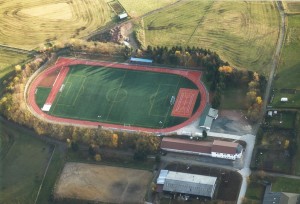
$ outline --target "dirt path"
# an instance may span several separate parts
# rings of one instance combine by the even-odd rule
[[[273,78],[274,80],[274,75],[279,63],[281,51],[283,46],[286,33],[286,28],[287,30],[286,23],[286,16],[284,12],[283,6],[281,1],[277,1],[276,4],[280,15],[281,21],[280,27],[279,30],[279,35],[275,52],[273,57],[271,70],[270,73],[267,84],[267,87],[264,96],[263,106],[263,110],[261,112],[261,119],[260,121],[255,128],[255,132],[257,132],[258,128],[260,125],[260,123],[266,112],[269,98],[270,98],[270,94],[272,86]]]

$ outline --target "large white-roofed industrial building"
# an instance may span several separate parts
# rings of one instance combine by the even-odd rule
[[[216,186],[217,177],[206,176],[202,175],[192,174],[165,170],[161,170],[160,174],[157,180],[157,184],[159,188],[160,189],[161,189],[165,192],[178,193],[188,195],[201,196],[206,197],[213,198]]]

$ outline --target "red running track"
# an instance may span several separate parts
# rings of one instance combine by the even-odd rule
[[[56,79],[48,96],[46,100],[45,104],[49,105],[53,105],[52,104],[54,101],[58,92],[59,91],[61,86],[62,86],[63,82],[69,71],[69,67],[63,67],[60,71]]]
[[[175,131],[190,124],[199,117],[200,117],[206,105],[207,98],[206,91],[204,85],[200,81],[201,76],[201,72],[196,71],[192,71],[176,70],[165,68],[159,68],[147,66],[127,64],[122,64],[114,63],[99,61],[92,61],[76,59],[66,58],[59,58],[56,63],[56,64],[45,70],[36,77],[31,84],[29,88],[27,100],[28,103],[35,112],[46,119],[54,122],[58,122],[72,124],[95,127],[102,126],[107,128],[128,130],[148,132],[159,133],[166,133]],[[133,70],[137,70],[155,72],[166,73],[180,75],[192,81],[197,87],[200,92],[201,96],[201,101],[199,107],[195,113],[189,119],[182,123],[178,125],[166,128],[161,129],[127,126],[105,123],[88,121],[71,119],[65,118],[61,118],[49,115],[43,112],[38,106],[35,101],[35,92],[40,82],[46,78],[48,74],[49,74],[60,69],[64,66],[76,65],[77,64],[82,64],[98,66],[105,66],[113,68],[119,68]]]
[[[171,115],[173,116],[180,117],[184,117],[188,118],[191,117],[196,101],[199,91],[197,90],[184,88],[180,88],[178,93],[177,98],[172,111]]]

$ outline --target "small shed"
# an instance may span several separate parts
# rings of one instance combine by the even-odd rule
[[[288,98],[286,97],[282,97],[281,100],[281,102],[288,102]]]
[[[128,14],[126,13],[121,13],[123,14],[119,14],[118,16],[120,20],[122,20],[128,17]]]

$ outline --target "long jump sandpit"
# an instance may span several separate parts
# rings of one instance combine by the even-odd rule
[[[73,198],[83,200],[97,201],[107,203],[144,203],[144,198],[149,184],[152,178],[152,173],[148,171],[117,167],[78,163],[67,163],[64,168],[58,181],[54,193],[56,198]]]

